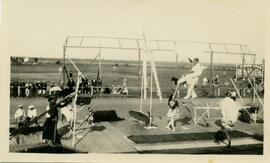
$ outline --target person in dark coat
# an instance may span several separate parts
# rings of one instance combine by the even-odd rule
[[[25,82],[23,81],[21,81],[19,85],[20,85],[20,95],[21,97],[25,97]]]
[[[14,86],[14,82],[12,80],[10,83],[10,97],[14,97],[14,90],[13,92]]]
[[[43,127],[43,132],[42,139],[46,142],[53,144],[60,144],[60,139],[57,133],[57,129],[58,115],[58,107],[56,102],[58,98],[50,96],[48,99],[49,103],[49,104],[46,109],[47,113],[46,114],[46,120]]]
[[[71,78],[70,79],[67,84],[69,90],[69,94],[70,93],[74,92],[74,88],[76,85],[75,81]]]
[[[18,96],[18,84],[19,84],[16,80],[13,84],[13,96],[16,97]]]

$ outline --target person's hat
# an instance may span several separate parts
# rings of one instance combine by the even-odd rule
[[[18,108],[23,108],[23,105],[19,104],[21,105],[18,105]]]
[[[28,108],[31,109],[35,107],[33,105],[29,105]]]

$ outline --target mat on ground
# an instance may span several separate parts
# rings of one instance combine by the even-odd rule
[[[132,135],[127,138],[137,144],[144,144],[163,143],[177,142],[190,141],[199,141],[210,140],[214,140],[214,138],[215,132],[205,132],[201,133],[190,133],[172,134],[168,134],[150,135]],[[229,131],[229,134],[232,139],[237,138],[242,138],[253,137],[253,138],[255,137],[251,135],[240,131],[234,130],[236,131]]]

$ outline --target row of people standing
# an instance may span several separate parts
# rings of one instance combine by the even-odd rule
[[[71,78],[68,82],[66,86],[65,86],[63,81],[59,82],[60,83],[52,81],[49,84],[45,81],[11,81],[10,84],[10,97],[28,97],[26,98],[45,96],[48,92],[50,95],[50,89],[56,86],[60,87],[62,90],[66,88],[70,90],[70,93],[74,91],[76,87],[76,85],[75,81]],[[79,93],[88,94],[96,94],[101,92],[102,90],[102,81],[99,77],[98,79],[92,78],[91,83],[87,81],[89,80],[85,78],[82,80],[79,85]]]
[[[102,89],[102,80],[99,78],[92,77],[91,82],[91,83],[89,82],[87,78],[82,78],[82,79],[79,84],[79,88],[78,89],[79,93],[86,94],[96,94],[101,93]],[[67,87],[70,91],[74,91],[76,87],[76,84],[72,77],[71,77],[69,81],[67,83]]]
[[[40,96],[44,95],[49,88],[50,87],[54,85],[54,82],[51,83],[51,85],[48,85],[46,81],[26,81],[28,82],[22,81],[11,81],[10,84],[10,96],[13,97],[25,97]]]

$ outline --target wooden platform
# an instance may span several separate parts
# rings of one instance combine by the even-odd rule
[[[125,134],[123,133],[118,129],[113,126],[108,122],[102,122],[95,126],[101,130],[95,130],[90,129],[85,133],[83,133],[77,136],[77,140],[78,142],[75,146],[77,149],[89,152],[90,153],[137,153],[136,149],[134,147],[134,143],[130,141],[127,139]],[[66,144],[70,146],[72,141],[70,139],[69,141],[65,141]]]
[[[210,132],[214,133],[220,129],[220,121],[219,112],[213,112],[212,116],[211,116],[205,120],[211,125],[207,126],[200,122],[196,125],[192,122],[192,118],[189,112],[181,105],[179,109],[184,111],[182,113],[176,121],[176,133],[166,128],[169,119],[166,115],[168,110],[167,102],[165,99],[162,103],[157,99],[153,99],[153,108],[154,124],[158,126],[158,128],[154,130],[148,130],[144,128],[145,125],[136,121],[129,115],[128,111],[135,108],[139,108],[138,103],[139,99],[125,98],[125,101],[108,98],[106,99],[95,99],[94,104],[96,111],[103,110],[115,110],[118,116],[126,119],[122,121],[112,122],[102,122],[96,123],[96,127],[82,126],[83,129],[78,131],[81,132],[77,135],[75,148],[81,151],[86,151],[89,153],[136,153],[177,154],[208,154],[206,153],[212,154],[218,151],[218,154],[231,154],[226,149],[225,144],[217,144],[213,142],[213,135],[208,139],[206,141],[207,134],[204,133]],[[246,153],[251,154],[262,154],[263,150],[263,140],[257,140],[250,137],[236,137],[232,139],[232,147],[235,150],[231,153],[238,154],[242,154]],[[253,136],[259,136],[263,137],[263,128],[264,124],[260,123],[253,124],[236,121],[234,129],[246,133],[248,133]],[[168,135],[169,139],[173,139],[169,135],[175,135],[174,140],[176,141],[163,141],[165,137],[157,138],[157,140],[163,140],[157,143],[152,140],[145,143],[136,143],[126,138],[131,135]],[[25,139],[24,144],[41,143],[41,138],[42,130],[32,135],[21,135]],[[69,138],[64,136],[61,140],[64,147],[72,147],[72,137]],[[78,116],[78,125],[84,118],[87,113],[87,110],[83,110],[77,114]],[[192,135],[192,133],[200,133],[203,135],[198,139],[190,141],[186,138]],[[17,147],[15,139],[10,140],[10,152],[16,152],[16,147]],[[66,130],[62,130],[64,125],[59,120],[58,125],[59,133],[65,133]],[[203,102],[215,101],[219,99],[195,99],[195,101]],[[175,137],[179,134],[186,134],[186,137]],[[148,104],[143,104],[144,108],[148,108]],[[143,109],[144,113],[148,110],[147,109]],[[219,119],[215,119],[214,117],[219,117]],[[195,111],[192,108],[191,112]]]

